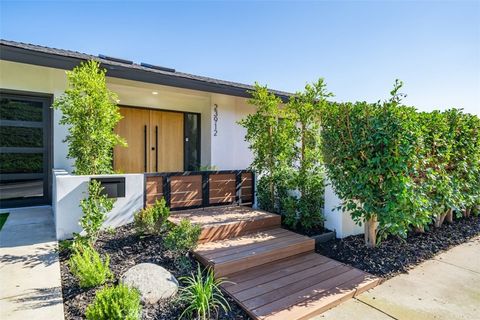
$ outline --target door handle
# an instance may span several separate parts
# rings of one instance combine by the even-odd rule
[[[158,126],[159,125],[155,126],[155,160],[156,158],[155,165],[155,171],[158,172]]]
[[[144,172],[147,172],[147,127],[145,124],[144,129]]]

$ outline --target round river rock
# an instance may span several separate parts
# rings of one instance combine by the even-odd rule
[[[142,300],[145,303],[154,304],[159,301],[157,300],[171,297],[177,293],[178,289],[178,282],[172,274],[161,266],[151,263],[142,263],[132,267],[123,274],[120,280],[121,283],[138,289],[141,294]]]

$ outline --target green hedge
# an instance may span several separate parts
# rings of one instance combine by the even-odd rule
[[[415,108],[402,105],[398,91],[401,87],[401,83],[397,81],[390,100],[371,104],[364,102],[332,104],[322,112],[322,151],[328,176],[336,192],[344,201],[342,208],[350,212],[354,220],[367,222],[374,239],[366,244],[375,246],[377,234],[380,240],[389,234],[393,234],[405,237],[410,230],[428,227],[432,221],[442,221],[451,208],[459,213],[479,203],[480,177],[480,121],[477,116],[465,114],[460,110],[454,109],[443,112],[435,111],[430,113],[418,112]]]

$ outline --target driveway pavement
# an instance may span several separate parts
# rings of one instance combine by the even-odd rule
[[[11,212],[0,233],[0,319],[4,320],[23,319],[34,319],[57,320],[64,319],[59,258],[58,257],[52,211],[50,207],[33,207],[17,209],[1,210],[0,212]]]
[[[453,248],[421,264],[406,274],[399,275],[385,282],[379,286],[352,299],[311,320],[349,320],[353,319],[384,320],[390,319],[409,320],[422,320],[431,319],[440,320],[467,319],[471,320],[480,319],[480,236],[466,243]]]

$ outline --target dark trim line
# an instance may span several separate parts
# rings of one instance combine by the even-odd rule
[[[101,66],[107,70],[107,76],[143,82],[194,90],[228,95],[248,98],[252,97],[248,91],[253,89],[237,86],[233,83],[229,84],[216,83],[212,81],[204,81],[187,77],[177,73],[168,74],[164,73],[140,69],[134,65],[130,65],[109,64],[108,61],[102,61]],[[67,56],[52,52],[48,53],[31,49],[23,48],[5,44],[0,44],[0,59],[16,62],[68,70],[72,69],[87,59],[96,59],[93,56],[78,54],[86,57],[84,58]],[[289,99],[290,95],[273,92],[285,102]]]

